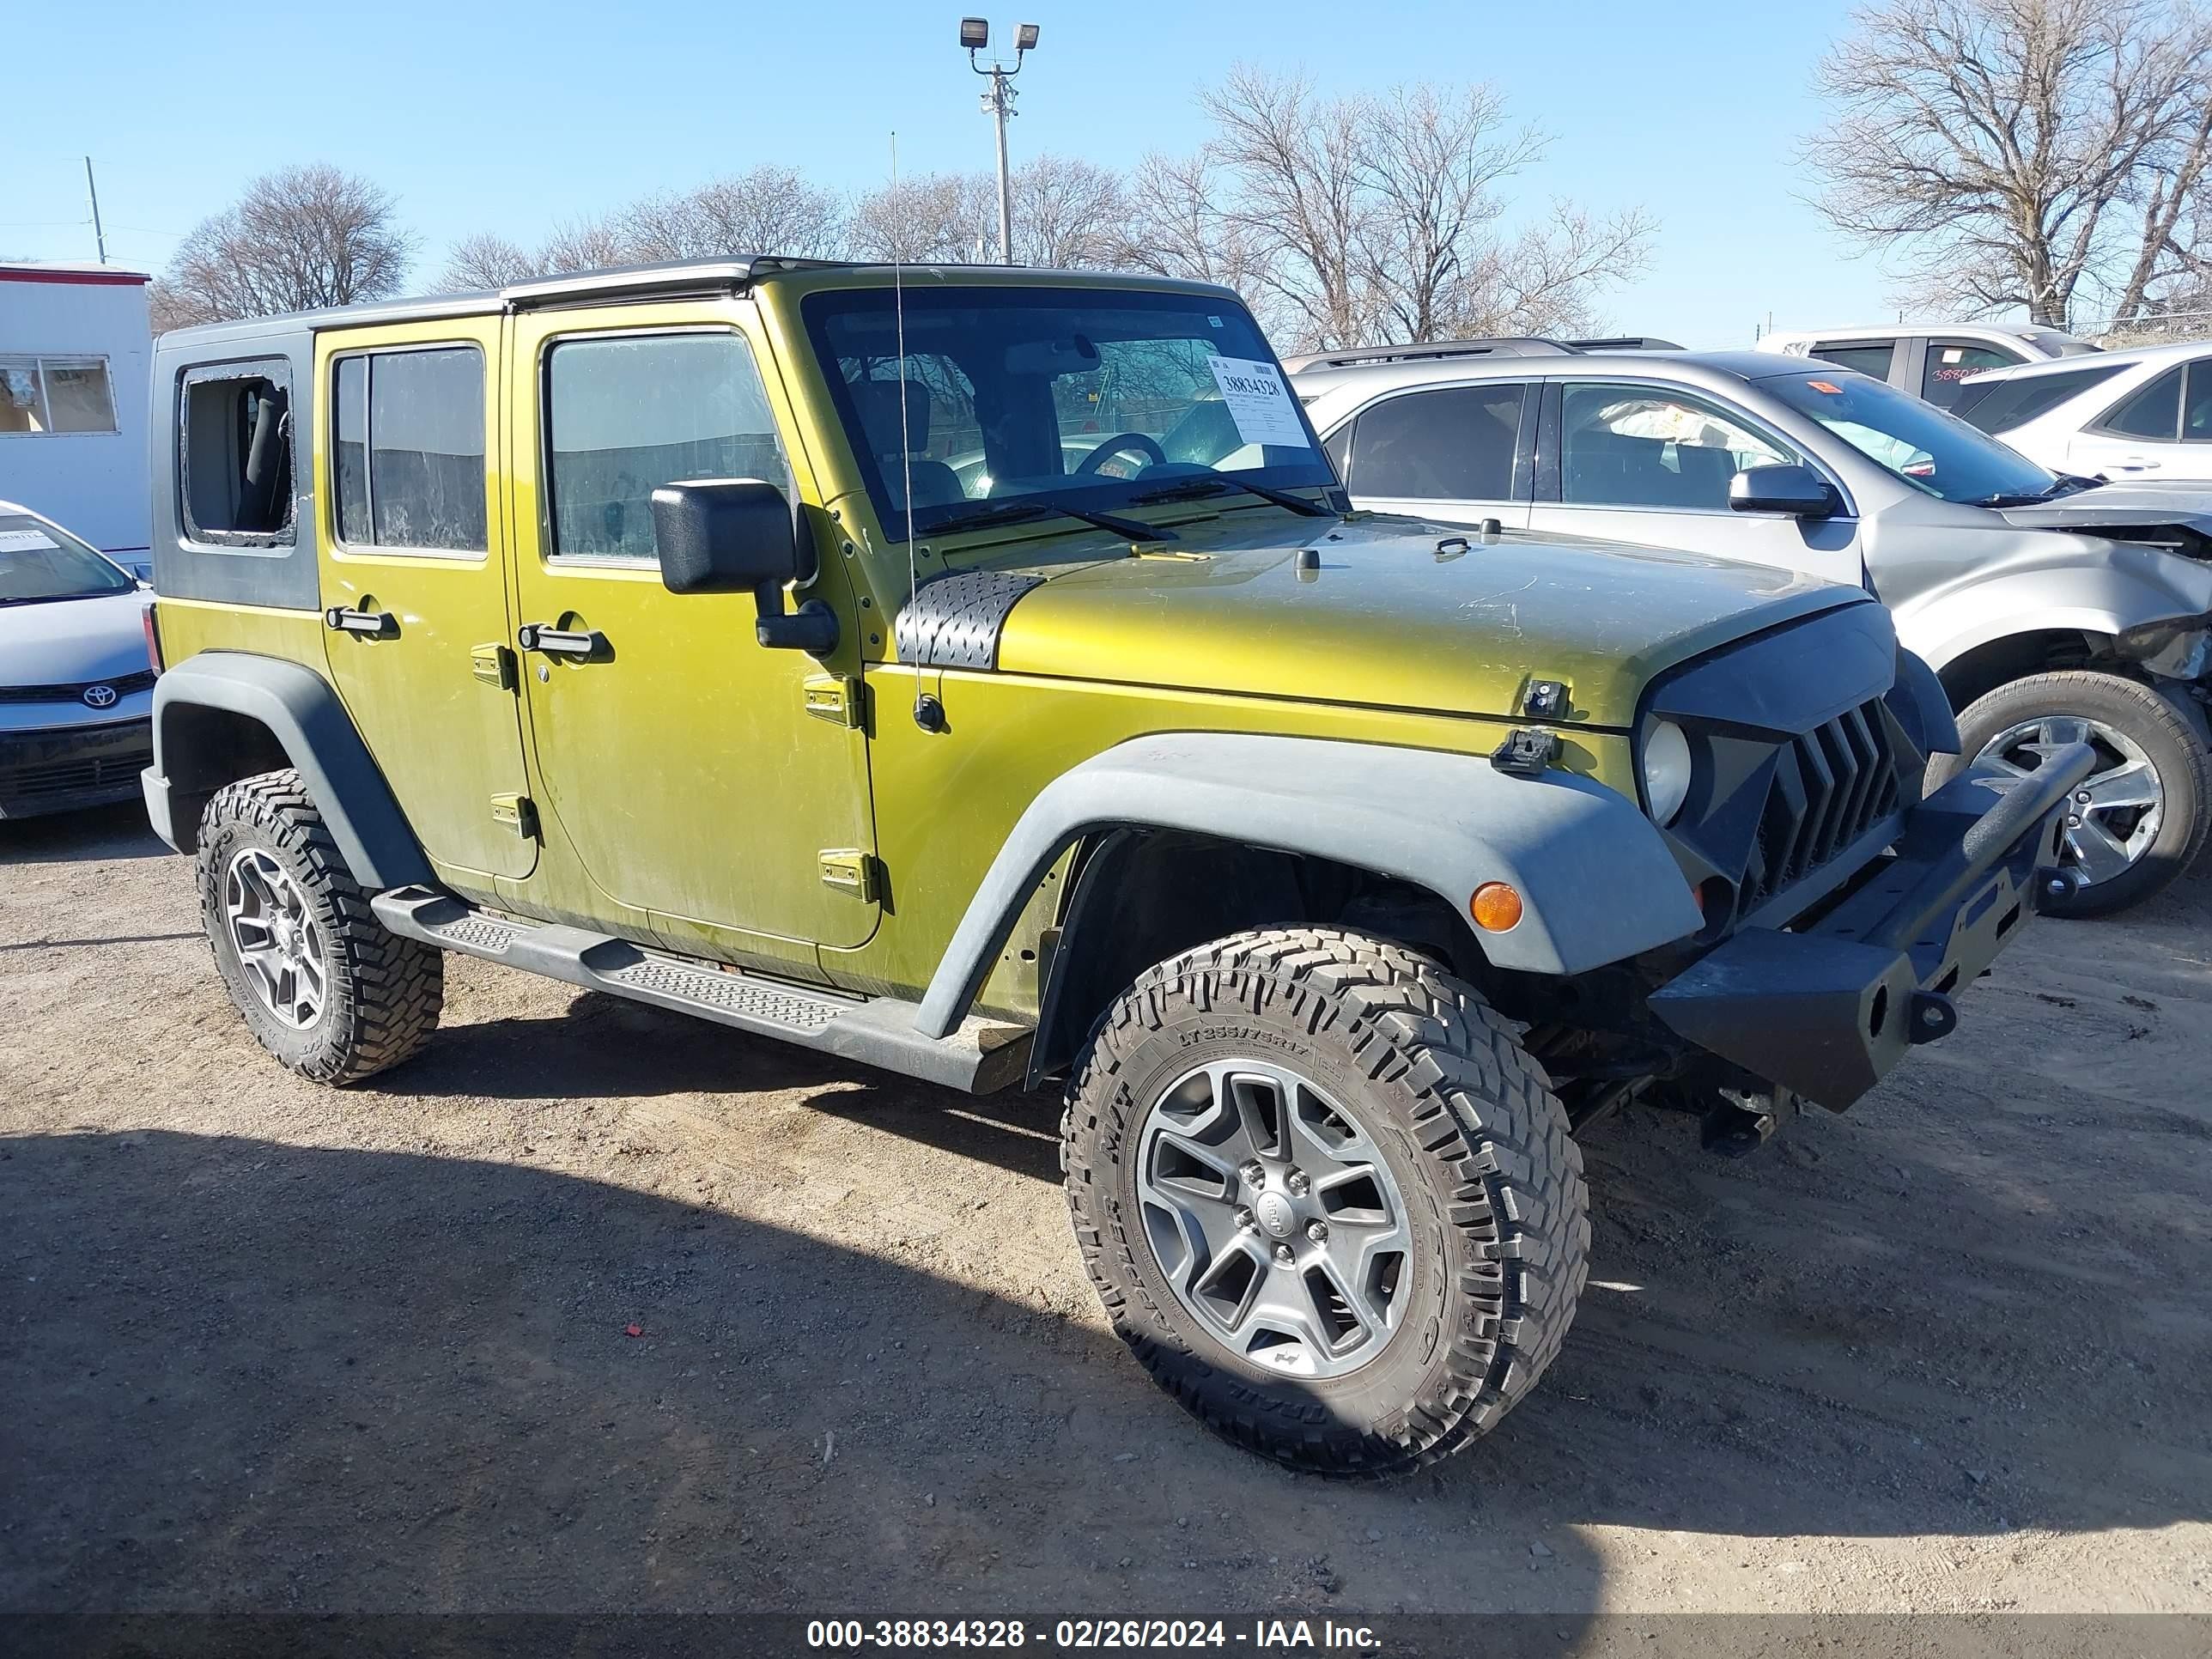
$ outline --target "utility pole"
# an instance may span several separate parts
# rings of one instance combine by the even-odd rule
[[[84,159],[86,174],[99,262],[102,266],[108,263],[92,161],[88,155]]]
[[[988,46],[988,25],[986,20],[967,16],[960,21],[960,44],[968,50],[972,70],[990,78],[990,88],[982,94],[981,111],[994,117],[996,135],[1000,263],[1012,265],[1011,192],[1006,123],[1015,113],[1016,91],[1011,82],[1018,74],[1024,54],[1036,46],[1040,29],[1033,23],[1019,24],[1017,33],[1015,64],[1010,70],[995,60],[988,70],[976,62],[976,52]]]

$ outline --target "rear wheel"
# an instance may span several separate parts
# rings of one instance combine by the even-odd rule
[[[442,1008],[442,957],[436,950],[390,933],[376,921],[296,771],[258,775],[228,786],[212,797],[203,817],[197,864],[204,926],[231,998],[259,1043],[283,1064],[314,1081],[339,1085],[357,1081],[410,1057],[428,1041]]]
[[[1487,1431],[1537,1381],[1565,1337],[1585,1276],[1589,1226],[1580,1158],[1559,1104],[1509,1025],[1472,988],[1404,947],[1328,930],[1297,929],[1237,934],[1154,968],[1108,1012],[1071,1086],[1062,1152],[1071,1212],[1087,1268],[1117,1331],[1153,1376],[1200,1420],[1233,1442],[1297,1468],[1336,1474],[1383,1474],[1436,1460]]]
[[[2203,848],[2212,817],[2212,761],[2189,721],[2161,693],[2136,681],[2101,672],[2072,672],[2034,675],[2000,687],[1972,704],[1959,719],[1963,754],[2025,776],[2057,747],[2086,741],[2098,752],[2097,768],[2077,790],[2065,818],[2066,845],[2059,874],[2065,886],[2041,896],[2045,914],[2086,918],[2113,915],[2156,894],[2186,870]],[[1963,757],[1944,757],[1931,768],[1930,785],[1944,781],[1966,764]]]

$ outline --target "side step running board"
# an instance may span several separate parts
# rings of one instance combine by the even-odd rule
[[[386,928],[403,937],[769,1036],[969,1092],[987,1094],[1023,1081],[1031,1032],[971,1017],[942,1040],[927,1037],[914,1027],[919,1005],[903,1000],[856,996],[733,969],[568,926],[520,921],[477,910],[452,895],[416,886],[395,889],[372,898],[371,908]]]

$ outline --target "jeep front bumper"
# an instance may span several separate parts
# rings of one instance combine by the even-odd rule
[[[1697,1047],[1817,1103],[1841,1111],[1875,1085],[1911,1046],[1948,1035],[1957,1021],[1948,996],[1974,979],[2018,933],[2058,855],[2060,824],[2069,794],[2096,763],[2094,750],[2081,743],[2057,750],[2023,780],[1977,764],[1911,810],[1890,857],[1842,902],[1800,931],[1745,928],[1650,994],[1650,1011]]]

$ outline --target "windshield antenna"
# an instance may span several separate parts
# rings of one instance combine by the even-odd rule
[[[890,132],[890,180],[895,216],[900,222],[892,242],[895,304],[895,347],[896,350],[904,517],[909,580],[908,605],[912,605],[918,592],[916,539],[912,489],[912,459],[908,372],[904,343],[902,279],[902,218],[899,193],[896,132]],[[931,732],[945,729],[942,706],[925,692],[921,650],[917,647],[913,662],[915,683],[914,717],[918,726]]]

